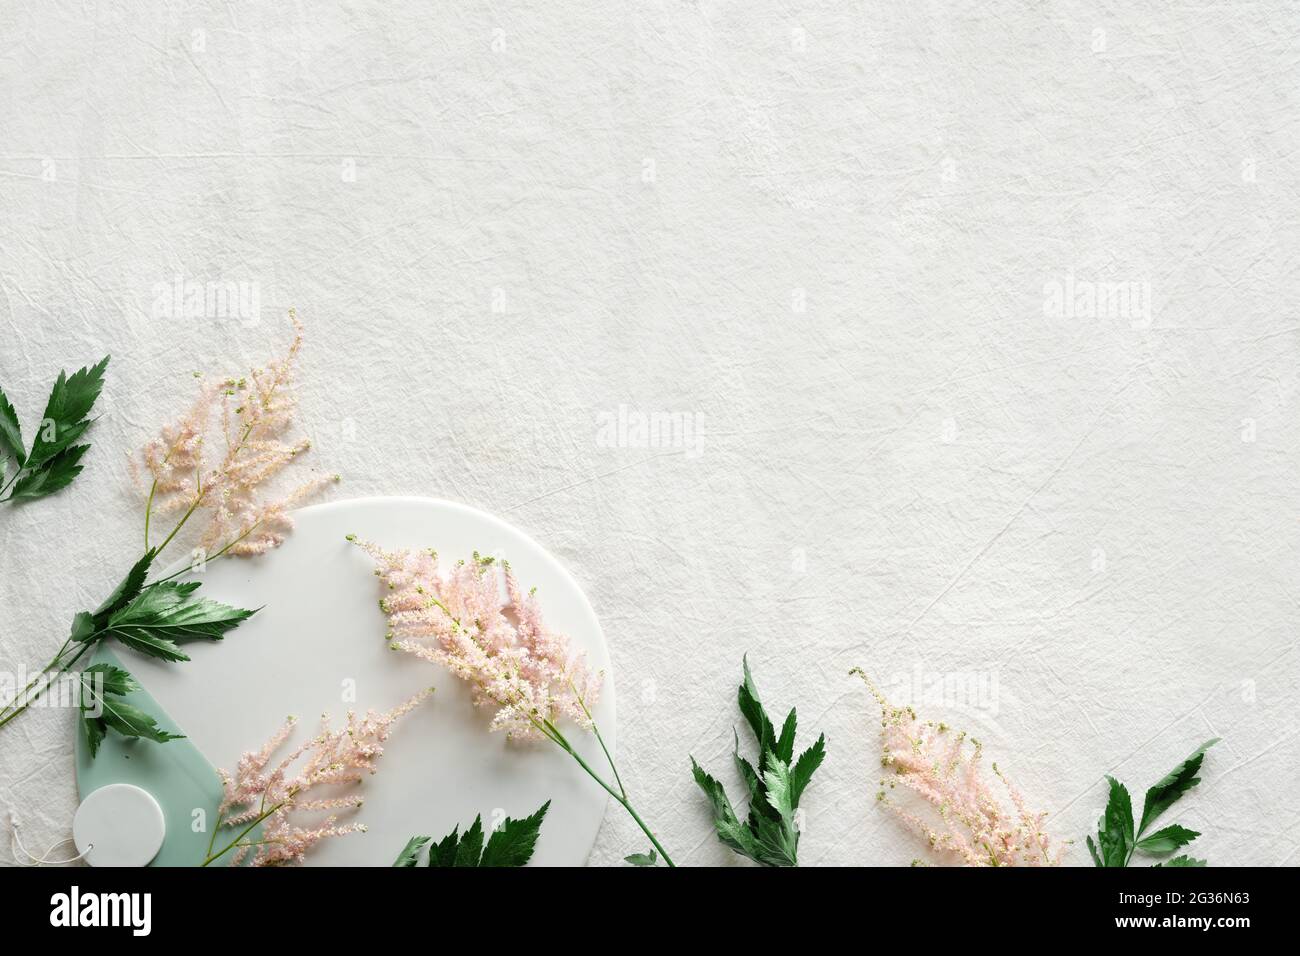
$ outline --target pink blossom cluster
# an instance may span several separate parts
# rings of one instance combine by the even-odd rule
[[[934,852],[969,866],[1059,866],[1065,847],[1056,847],[1042,828],[1048,814],[1029,811],[1021,793],[993,763],[992,769],[1010,798],[1010,809],[1001,802],[981,773],[982,745],[964,732],[955,732],[945,724],[919,720],[913,708],[891,705],[860,670],[853,671],[865,681],[882,709],[882,745],[881,766],[891,773],[882,780],[877,799],[895,813],[908,828],[923,838]],[[921,797],[920,809],[914,810],[896,800],[891,793],[901,787]]]
[[[339,824],[337,811],[361,808],[364,799],[357,796],[310,796],[314,788],[335,788],[358,783],[376,770],[375,763],[395,721],[418,705],[431,691],[427,689],[386,714],[370,711],[360,719],[350,710],[343,730],[331,730],[329,714],[323,715],[319,733],[292,751],[278,763],[269,767],[273,754],[285,743],[297,724],[292,716],[260,750],[243,754],[234,774],[219,769],[225,793],[218,811],[221,827],[246,829],[260,820],[263,832],[255,841],[239,841],[231,856],[231,865],[240,865],[252,850],[251,866],[281,865],[301,862],[308,850],[324,839],[366,830],[360,823]],[[327,813],[324,819],[304,824],[301,815]]]
[[[160,435],[141,450],[139,463],[132,459],[132,471],[148,486],[151,515],[181,514],[182,522],[193,513],[205,511],[208,522],[197,545],[209,555],[218,552],[240,555],[260,554],[280,545],[293,526],[289,511],[339,476],[318,476],[273,499],[262,498],[262,489],[312,445],[307,439],[287,439],[297,406],[292,373],[303,339],[303,326],[291,310],[294,337],[286,354],[240,377],[202,383],[196,401],[181,419],[164,427]]]
[[[362,541],[361,547],[374,559],[383,594],[379,605],[388,618],[390,645],[442,666],[472,686],[475,705],[496,708],[490,729],[503,731],[513,739],[555,738],[550,729],[562,718],[569,718],[585,729],[592,729],[590,709],[595,703],[602,675],[589,673],[584,655],[571,653],[567,637],[546,627],[535,594],[523,594],[509,564],[474,554],[472,562],[461,561],[443,573],[434,551],[390,551]]]

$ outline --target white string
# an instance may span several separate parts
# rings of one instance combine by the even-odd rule
[[[50,854],[59,846],[67,842],[72,842],[70,838],[61,839],[53,844],[39,857],[29,852],[22,843],[19,833],[20,826],[17,814],[11,809],[8,815],[9,825],[11,829],[11,848],[15,848],[32,862],[26,862],[19,858],[17,853],[13,854],[19,866],[63,865],[79,861],[85,857],[93,848],[93,843],[87,845],[86,850],[67,860],[53,860],[49,859]]]

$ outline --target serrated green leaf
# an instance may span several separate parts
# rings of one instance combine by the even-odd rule
[[[537,812],[526,818],[515,820],[507,817],[491,834],[478,865],[482,867],[522,867],[532,857],[542,824],[550,805],[548,800]]]
[[[50,461],[77,442],[90,427],[91,422],[87,420],[67,425],[57,426],[48,421],[42,423],[35,440],[33,450],[29,453],[26,467],[33,470],[38,469],[45,463]]]
[[[472,825],[465,831],[460,841],[453,866],[461,868],[477,866],[482,855],[483,845],[483,832],[480,815],[476,817]]]
[[[36,465],[29,464],[30,469],[14,484],[10,497],[14,500],[33,500],[50,495],[68,486],[83,470],[80,461],[90,445],[76,445],[60,451],[51,458]]]
[[[1126,788],[1112,777],[1107,776],[1109,787],[1108,803],[1099,825],[1098,842],[1105,867],[1125,867],[1133,849],[1134,837],[1131,798]]]
[[[791,790],[793,806],[797,807],[804,791],[816,770],[820,767],[825,757],[825,738],[823,733],[815,743],[801,754],[791,772]]]
[[[733,728],[733,760],[738,771],[747,788],[750,800],[761,799],[762,783],[756,770],[748,760],[741,755],[739,748],[739,739]]]
[[[1208,865],[1206,860],[1202,859],[1196,859],[1186,855],[1183,855],[1161,863],[1154,864],[1155,867],[1205,867]]]
[[[792,708],[785,721],[780,734],[774,746],[774,753],[778,759],[788,764],[793,760],[793,752],[795,741],[797,723],[796,710]]]
[[[56,456],[75,442],[90,424],[85,418],[98,398],[103,386],[103,374],[110,358],[106,356],[101,362],[89,368],[82,368],[69,377],[61,371],[50,394],[42,420],[38,427],[27,462],[27,467],[34,468]]]
[[[797,867],[797,849],[798,831],[782,822],[764,818],[753,821],[751,827],[757,850],[752,858],[763,865],[771,867]]]
[[[92,760],[96,757],[99,748],[107,733],[107,727],[105,721],[101,718],[93,718],[82,712],[80,716],[80,724],[85,733],[89,752]]]
[[[737,819],[734,809],[721,783],[705,772],[691,756],[692,772],[696,783],[709,799],[714,813],[715,819],[733,822]]]
[[[793,803],[791,774],[787,765],[770,755],[766,763],[768,767],[764,774],[768,800],[779,816],[779,821],[759,820],[755,827],[755,832],[764,850],[760,861],[773,866],[796,866],[799,832]]]
[[[3,459],[6,454],[13,458],[20,468],[25,462],[25,446],[22,438],[20,423],[14,408],[2,389],[0,389],[0,459]]]
[[[256,612],[252,610],[234,608],[216,601],[193,597],[199,583],[164,582],[144,588],[132,601],[112,614],[103,629],[103,635],[115,637],[125,645],[142,653],[172,661],[189,660],[176,644],[178,640],[199,639],[218,640]]]
[[[189,661],[190,657],[183,652],[175,642],[150,630],[143,628],[130,628],[104,633],[115,637],[126,647],[144,655],[175,663]]]
[[[1174,824],[1163,828],[1137,842],[1136,848],[1146,853],[1156,855],[1172,852],[1188,844],[1202,834],[1179,825]]]
[[[720,840],[735,851],[752,858],[756,851],[750,832],[740,822],[723,786],[703,770],[691,756],[692,771],[696,783],[709,799],[713,810],[714,826]]]
[[[69,640],[75,643],[84,643],[94,637],[96,629],[93,616],[88,612],[80,612],[74,616],[69,636]]]
[[[81,675],[80,715],[92,760],[96,755],[109,727],[125,737],[142,738],[161,743],[182,738],[158,727],[156,719],[142,710],[127,703],[122,698],[139,687],[127,671],[109,664],[96,664],[85,669]]]
[[[449,835],[430,847],[427,865],[431,867],[522,867],[532,858],[543,820],[550,806],[548,800],[537,812],[527,818],[516,820],[507,817],[491,834],[485,847],[481,816],[477,816],[464,835],[458,837],[459,827],[454,828]],[[393,865],[405,867],[417,865],[419,853],[431,840],[427,837],[414,837],[408,843]]]
[[[776,737],[774,728],[762,705],[747,662],[747,654],[742,659],[744,679],[738,690],[738,702],[742,715],[746,718],[757,741],[760,758],[773,747]]]
[[[88,667],[80,674],[83,685],[83,694],[87,688],[94,695],[109,694],[122,696],[137,690],[139,685],[129,673],[123,669],[106,663],[99,663]]]
[[[432,867],[447,868],[455,866],[456,859],[459,842],[459,826],[435,845],[431,847],[427,866]]]
[[[794,822],[794,806],[792,800],[790,771],[787,765],[776,759],[770,758],[767,762],[768,768],[763,775],[766,786],[769,802],[776,809],[782,820],[793,826]]]
[[[102,627],[114,613],[136,598],[141,591],[156,554],[156,549],[150,549],[136,562],[105,601],[97,608],[93,614],[97,628]]]
[[[691,759],[692,771],[697,784],[709,799],[713,809],[714,826],[721,842],[742,855],[768,866],[795,866],[798,837],[795,812],[802,794],[826,755],[824,734],[791,766],[797,729],[796,710],[790,711],[778,736],[760,700],[746,657],[742,660],[744,679],[738,690],[738,705],[760,745],[757,767],[740,754],[738,735],[734,735],[733,760],[748,791],[749,800],[747,818],[741,821],[721,784]]]
[[[1091,835],[1086,837],[1086,843],[1087,847],[1096,867],[1103,867],[1104,864],[1099,854],[1097,846]]]
[[[1218,742],[1220,738],[1214,738],[1204,743],[1168,774],[1148,790],[1145,797],[1141,823],[1138,829],[1139,834],[1144,832],[1149,824],[1174,803],[1185,793],[1200,782],[1196,775],[1200,768],[1207,749]]]
[[[416,836],[409,840],[392,865],[394,867],[416,867],[421,852],[430,842],[432,838],[425,836]]]
[[[105,697],[103,719],[110,728],[127,737],[145,738],[160,743],[176,739],[183,739],[183,735],[175,735],[160,729],[155,718],[144,711],[114,697]]]
[[[633,854],[625,857],[624,861],[634,866],[643,867],[653,867],[657,865],[657,851],[652,849],[647,853],[643,853]]]

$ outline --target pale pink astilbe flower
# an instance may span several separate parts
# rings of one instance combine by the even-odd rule
[[[474,554],[472,562],[460,561],[444,572],[434,551],[387,550],[371,543],[359,544],[374,560],[383,595],[379,603],[388,621],[387,637],[391,646],[445,667],[470,685],[475,705],[495,709],[490,729],[504,731],[510,739],[545,739],[561,748],[630,815],[668,867],[675,865],[661,844],[635,809],[591,712],[599,692],[602,675],[589,672],[584,655],[572,652],[567,637],[550,629],[543,620],[540,606],[533,592],[524,595],[509,564]],[[561,722],[565,717],[593,735],[613,774],[612,781],[597,773],[565,735]]]
[[[390,645],[444,667],[472,686],[475,705],[496,708],[490,727],[516,739],[555,738],[547,729],[566,717],[587,730],[593,729],[590,711],[598,695],[601,676],[589,673],[584,655],[571,652],[567,637],[546,627],[535,595],[522,593],[509,564],[474,554],[472,562],[461,561],[443,572],[434,551],[389,551],[368,542],[360,545],[374,559],[384,595],[379,604],[388,619]]]
[[[924,839],[935,853],[969,866],[1054,866],[1060,864],[1065,847],[1055,848],[1043,828],[1047,813],[1031,813],[1019,791],[993,763],[992,768],[1011,800],[1012,808],[1006,808],[981,774],[982,745],[964,732],[955,732],[945,724],[920,720],[912,708],[893,706],[859,669],[852,672],[863,679],[882,709],[882,766],[887,774],[876,797],[910,829]],[[890,792],[902,787],[921,797],[917,810],[897,801]]]
[[[195,403],[181,419],[164,427],[159,437],[145,446],[131,468],[149,489],[148,517],[180,513],[182,524],[192,514],[204,512],[208,523],[197,542],[205,554],[254,555],[279,546],[293,526],[288,510],[339,479],[337,475],[318,476],[279,496],[265,496],[264,489],[287,467],[312,446],[308,439],[288,439],[297,405],[292,373],[303,339],[303,326],[291,309],[294,337],[285,355],[241,377],[201,384]]]
[[[338,795],[339,788],[360,783],[366,775],[376,772],[375,764],[396,720],[416,707],[431,691],[427,689],[386,714],[370,711],[360,719],[350,710],[343,730],[332,730],[329,715],[323,715],[319,732],[272,766],[272,757],[288,739],[296,725],[296,718],[290,718],[260,750],[242,755],[233,774],[219,769],[225,793],[218,810],[219,827],[233,828],[238,835],[227,848],[209,857],[209,862],[229,852],[231,865],[240,865],[252,851],[251,866],[281,865],[301,862],[308,851],[323,839],[366,830],[360,823],[339,824],[337,811],[360,809],[364,799],[354,795]],[[260,821],[262,833],[255,841],[241,833]],[[326,795],[312,796],[314,788],[326,789]],[[303,819],[316,813],[314,821]]]

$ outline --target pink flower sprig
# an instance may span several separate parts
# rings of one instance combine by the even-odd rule
[[[982,745],[964,732],[955,732],[945,724],[920,720],[912,708],[892,706],[859,668],[851,671],[865,682],[882,709],[882,742],[881,765],[889,775],[883,779],[876,799],[893,812],[907,828],[924,839],[934,853],[968,866],[1059,866],[1065,846],[1056,847],[1042,828],[1048,814],[1029,811],[1020,792],[993,763],[992,768],[1013,804],[1009,809],[998,798],[981,773]],[[890,794],[900,787],[919,796],[920,808],[913,810]]]
[[[285,355],[244,376],[201,386],[197,400],[181,418],[167,426],[130,463],[138,485],[148,489],[144,520],[144,551],[100,609],[75,616],[72,632],[55,655],[17,695],[0,705],[0,729],[26,711],[58,680],[72,671],[102,639],[123,639],[123,632],[112,627],[112,617],[119,613],[131,618],[131,633],[138,637],[143,611],[162,640],[147,646],[138,640],[129,646],[171,660],[187,659],[171,641],[179,615],[208,628],[204,636],[215,639],[249,615],[195,597],[197,582],[180,587],[168,583],[203,563],[229,555],[258,555],[280,545],[293,526],[289,510],[340,476],[317,476],[278,496],[267,494],[267,487],[311,446],[305,439],[287,439],[297,405],[292,376],[303,338],[303,327],[290,309],[294,337]],[[199,512],[208,518],[189,566],[148,582],[157,558]],[[88,398],[98,397],[100,365],[93,376],[86,369],[63,382],[60,402],[81,415],[89,412]],[[151,529],[156,515],[180,515],[160,544],[151,543]],[[113,728],[127,737],[146,726],[125,722]],[[167,584],[166,600],[158,601],[159,592],[150,590]],[[73,420],[70,425],[81,429],[87,423]],[[171,620],[159,622],[164,610]]]
[[[288,511],[340,477],[336,475],[317,476],[276,497],[263,497],[262,490],[312,446],[307,438],[287,438],[298,406],[292,373],[303,341],[303,327],[293,310],[289,312],[295,335],[285,355],[244,375],[201,384],[197,398],[186,414],[169,425],[132,460],[133,474],[149,482],[145,521],[145,548],[149,551],[151,523],[156,516],[180,513],[180,520],[156,551],[161,551],[196,513],[205,512],[208,522],[198,539],[198,547],[208,560],[227,554],[248,556],[263,553],[280,545],[293,526]]]
[[[572,653],[567,638],[546,627],[535,594],[523,594],[508,563],[474,555],[471,562],[461,561],[443,573],[434,552],[389,551],[367,542],[359,544],[374,560],[384,593],[379,605],[388,618],[390,646],[442,666],[472,686],[475,705],[496,709],[490,728],[517,739],[537,739],[548,736],[548,727],[567,717],[586,731],[593,728],[590,710],[596,702],[602,675],[589,673],[583,654]]]
[[[673,861],[631,804],[611,754],[592,715],[603,675],[590,673],[583,654],[572,652],[567,637],[546,626],[535,592],[523,593],[508,563],[474,553],[472,561],[460,561],[444,572],[434,551],[389,550],[349,535],[373,559],[382,594],[379,604],[388,621],[387,639],[392,647],[443,667],[472,686],[474,705],[495,709],[489,728],[519,740],[547,739],[572,757],[588,775],[628,812],[669,867]],[[594,735],[612,772],[612,782],[598,774],[566,737],[561,725],[566,719]]]
[[[386,714],[370,711],[361,719],[349,710],[344,729],[333,731],[328,713],[322,716],[320,731],[273,766],[270,761],[296,728],[296,718],[290,717],[260,750],[247,752],[240,758],[234,773],[218,770],[225,790],[203,867],[230,853],[230,866],[241,865],[251,852],[253,867],[300,863],[311,848],[324,839],[366,830],[363,823],[339,823],[338,811],[357,810],[364,804],[360,796],[311,796],[313,788],[333,788],[361,783],[365,776],[376,772],[375,764],[394,723],[433,692],[427,689]],[[217,832],[224,828],[239,828],[239,833],[222,849],[214,850]],[[261,837],[251,841],[248,836],[262,823]],[[324,818],[305,822],[302,815],[327,814]]]

